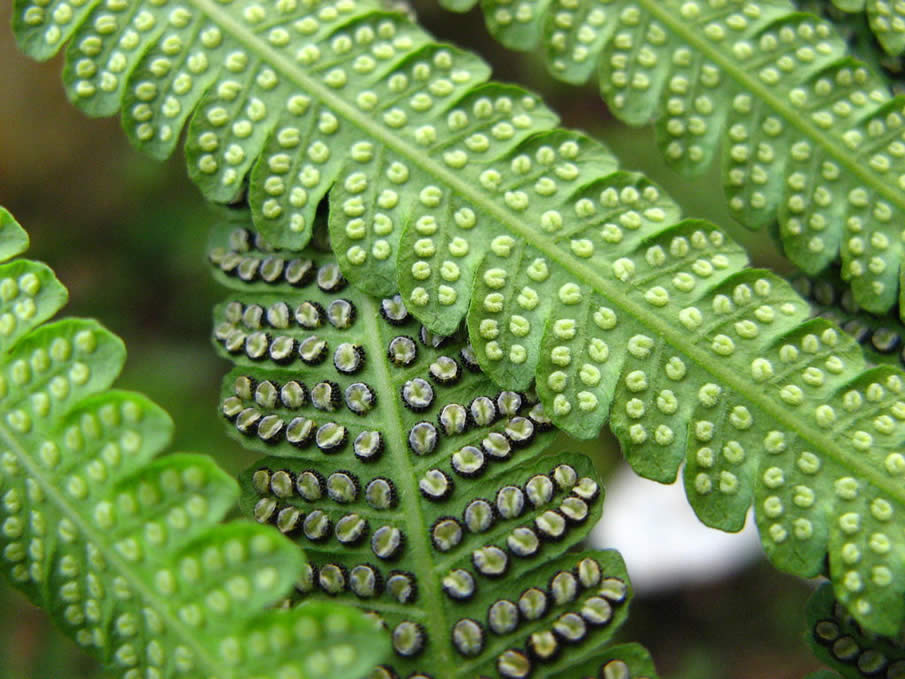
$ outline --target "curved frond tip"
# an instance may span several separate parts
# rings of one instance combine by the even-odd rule
[[[148,679],[214,677],[219,679],[360,678],[380,659],[385,641],[369,620],[356,611],[320,602],[290,611],[266,611],[289,590],[303,562],[301,554],[274,530],[248,522],[217,524],[235,504],[239,494],[235,482],[204,455],[174,454],[154,459],[169,440],[173,422],[161,409],[139,394],[109,389],[126,356],[122,341],[92,320],[70,319],[41,325],[65,303],[66,291],[45,265],[22,259],[0,264],[0,506],[0,567],[15,585],[52,614],[64,631],[125,679]],[[28,239],[8,213],[0,208],[0,262],[24,250]]]

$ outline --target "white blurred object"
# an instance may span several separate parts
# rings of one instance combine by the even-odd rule
[[[618,549],[624,557],[634,589],[638,594],[647,594],[720,579],[733,573],[761,557],[762,550],[753,517],[749,514],[745,527],[740,533],[728,533],[705,526],[695,515],[686,498],[681,476],[677,482],[667,486],[636,476],[626,464],[611,475],[607,484],[602,520],[592,529],[589,540],[593,547]]]

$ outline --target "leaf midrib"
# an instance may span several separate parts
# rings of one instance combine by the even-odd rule
[[[605,279],[593,269],[551,245],[547,239],[538,239],[538,234],[469,183],[461,179],[402,138],[390,134],[370,118],[362,114],[334,92],[306,73],[215,4],[213,0],[186,0],[215,21],[238,42],[258,54],[286,76],[305,92],[318,98],[338,114],[405,158],[411,163],[459,194],[579,280],[591,286],[640,325],[648,329],[694,361],[702,371],[708,373],[743,396],[756,407],[810,443],[840,465],[854,470],[864,478],[905,507],[905,489],[896,486],[871,467],[851,457],[831,439],[799,418],[789,417],[790,412],[763,393],[759,394],[732,369],[721,370],[722,362],[713,360],[713,356],[696,346],[685,342],[685,335],[623,294],[624,285]],[[680,27],[652,0],[637,0],[692,44],[699,47],[705,43]],[[751,87],[753,91],[775,105],[794,122],[795,116],[765,88]],[[726,60],[708,53],[708,57],[727,69],[730,75],[737,73]],[[814,134],[828,150],[836,148],[829,138],[818,133]],[[751,84],[751,79],[740,73],[739,82]],[[802,131],[810,128],[798,125]],[[853,172],[859,172],[856,166],[851,168]]]
[[[437,657],[438,667],[455,668],[456,660],[451,655],[447,641],[449,627],[445,607],[440,595],[440,582],[433,556],[433,547],[428,541],[429,529],[421,504],[421,497],[415,472],[408,453],[407,428],[403,421],[396,388],[388,368],[389,362],[385,360],[373,360],[377,392],[394,396],[383,400],[387,403],[384,420],[387,443],[387,449],[393,453],[383,457],[394,471],[391,476],[399,486],[400,504],[409,501],[400,508],[408,529],[405,544],[411,548],[406,565],[415,573],[419,597],[425,597],[419,607],[426,611],[425,625],[428,629],[428,639],[433,647],[433,655]],[[379,323],[380,315],[378,306],[370,296],[362,295],[361,303],[367,336],[374,343],[383,345],[384,337]],[[380,345],[375,353],[380,358]]]
[[[61,513],[77,525],[85,542],[90,542],[103,554],[105,559],[114,565],[114,570],[125,577],[144,600],[149,603],[165,622],[167,630],[175,630],[180,641],[192,647],[197,657],[209,667],[214,669],[216,676],[227,677],[233,676],[231,669],[218,663],[207,649],[200,643],[196,629],[190,629],[175,616],[171,615],[166,605],[160,605],[160,600],[146,583],[142,575],[134,571],[105,539],[104,535],[95,531],[89,520],[76,510],[64,496],[56,484],[42,473],[42,469],[31,460],[25,449],[4,425],[0,422],[0,435],[9,445],[27,470],[30,478],[37,480],[48,497],[61,509]]]
[[[787,125],[797,130],[808,139],[812,140],[851,174],[889,200],[901,210],[905,210],[905,197],[885,181],[877,181],[877,175],[867,170],[867,164],[859,164],[840,143],[814,125],[805,124],[811,118],[790,107],[779,97],[773,94],[775,90],[763,85],[743,68],[739,67],[703,37],[703,31],[694,31],[674,16],[674,11],[664,7],[663,0],[636,0],[648,12],[664,24],[674,33],[715,64],[734,81],[740,84],[743,89],[764,101],[783,118]]]

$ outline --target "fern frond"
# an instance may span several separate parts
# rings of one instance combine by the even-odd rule
[[[836,270],[830,270],[817,277],[811,277],[798,273],[789,279],[794,288],[810,302],[813,314],[832,321],[852,337],[861,345],[868,363],[875,365],[885,364],[905,368],[905,328],[896,311],[880,316],[867,313],[859,308],[850,291],[839,278]]]
[[[869,24],[866,13],[852,13],[841,10],[830,0],[796,0],[795,5],[802,11],[813,13],[823,17],[830,21],[849,46],[850,50],[855,57],[867,63],[871,68],[885,76],[891,91],[895,94],[902,94],[905,89],[905,80],[902,75],[905,70],[905,53],[892,55],[887,52],[877,39]]]
[[[900,642],[865,632],[834,598],[831,586],[824,584],[810,598],[807,605],[808,632],[806,639],[816,656],[838,674],[827,672],[826,677],[842,676],[848,679],[866,679],[870,677],[885,679],[896,679],[905,676],[905,648]]]
[[[171,0],[163,4],[86,2],[75,10],[58,0],[44,6],[19,0],[16,20],[33,22],[19,33],[23,43],[57,46],[71,36],[68,83],[76,99],[116,104],[124,92],[124,124],[140,145],[159,154],[169,152],[192,109],[187,145],[190,171],[210,198],[232,200],[251,171],[249,194],[257,227],[276,245],[298,247],[308,239],[316,201],[329,189],[331,242],[346,278],[375,295],[400,291],[410,312],[437,334],[452,333],[466,314],[477,360],[495,382],[508,389],[526,389],[536,376],[538,392],[554,422],[578,436],[594,436],[608,416],[635,470],[658,480],[672,480],[684,459],[686,488],[698,515],[708,524],[736,531],[753,501],[766,549],[778,566],[808,576],[820,571],[827,549],[837,594],[868,627],[888,631],[905,617],[902,511],[902,374],[888,367],[866,370],[860,349],[827,321],[807,321],[808,305],[781,279],[750,269],[740,248],[709,224],[679,220],[678,206],[640,176],[617,172],[615,160],[598,144],[577,133],[552,129],[557,118],[524,90],[485,82],[488,68],[473,55],[439,44],[399,15],[375,11],[367,0],[263,5],[251,0]],[[725,120],[739,147],[736,161],[763,219],[771,218],[782,191],[799,221],[801,250],[832,252],[842,237],[830,228],[842,219],[852,233],[845,240],[856,297],[875,294],[867,309],[892,305],[903,244],[898,233],[900,190],[882,178],[895,175],[901,143],[890,136],[903,121],[878,78],[843,58],[844,48],[825,24],[789,11],[787,4],[724,5],[725,16],[696,2],[640,0],[630,6],[616,2],[620,32],[573,28],[593,46],[612,36],[605,68],[640,68],[625,80],[642,98],[627,97],[620,108],[641,120],[655,113],[662,87],[687,83],[679,108],[703,116],[687,123],[709,140],[692,162],[705,161]],[[621,52],[637,44],[638,24],[645,40],[668,45],[668,67],[651,46],[631,60]],[[791,91],[781,73],[789,66],[815,93]],[[872,533],[887,534],[891,550],[877,553],[867,547]],[[863,545],[864,558],[854,566],[843,559],[844,546]],[[749,90],[731,92],[719,84],[734,78]],[[857,119],[857,131],[835,123]],[[739,53],[723,48],[732,35]]]
[[[598,68],[601,91],[616,116],[631,125],[643,125],[655,121],[660,145],[667,160],[680,171],[694,174],[709,166],[723,144],[724,187],[731,213],[742,223],[755,228],[778,220],[785,250],[795,264],[812,275],[824,269],[841,253],[844,279],[850,282],[860,305],[873,312],[884,312],[895,304],[900,264],[905,250],[899,226],[905,213],[905,193],[898,178],[905,175],[905,148],[900,140],[904,99],[891,97],[883,79],[850,58],[845,44],[826,21],[799,12],[786,0],[712,2],[675,0],[599,0],[577,3],[566,0],[521,1],[495,0],[482,3],[489,27],[507,47],[543,51],[551,74],[568,82],[583,83]],[[447,1],[447,7],[461,10],[475,4]]]
[[[341,676],[356,679],[380,660],[385,642],[361,613],[320,602],[288,612],[264,611],[290,588],[303,561],[299,552],[275,531],[246,521],[215,525],[238,500],[237,485],[206,456],[182,454],[153,459],[168,441],[173,423],[163,411],[141,395],[108,389],[125,359],[122,341],[92,320],[71,319],[42,324],[64,304],[67,292],[45,265],[20,258],[0,265],[0,486],[0,564],[13,583],[39,605],[47,609],[66,632],[124,679],[181,677],[233,679]],[[7,212],[0,209],[0,262],[25,250],[28,238]]]
[[[300,600],[336,600],[376,611],[391,629],[396,656],[377,677],[431,676],[435,679],[538,676],[653,677],[655,671],[645,651],[637,646],[604,648],[627,614],[630,588],[620,555],[611,551],[567,551],[581,541],[600,515],[602,497],[591,462],[579,454],[542,455],[554,436],[543,410],[524,393],[500,392],[480,370],[462,338],[435,336],[416,322],[398,296],[378,301],[346,286],[331,255],[307,251],[301,255],[272,250],[246,231],[217,230],[212,255],[217,276],[237,290],[215,311],[217,348],[238,365],[225,380],[221,410],[244,445],[269,453],[241,476],[243,508],[260,522],[271,522],[298,542],[310,559],[297,584]]]
[[[300,248],[307,242],[316,206],[332,185],[371,170],[387,176],[380,205],[363,209],[358,203],[378,196],[367,183],[349,181],[354,190],[332,192],[368,226],[380,214],[375,234],[346,247],[355,263],[391,260],[414,202],[408,176],[452,192],[477,211],[475,191],[466,191],[483,159],[508,156],[527,135],[552,127],[555,117],[518,91],[509,91],[509,110],[488,110],[481,104],[506,94],[496,86],[478,93],[488,76],[487,66],[473,56],[440,46],[401,17],[377,11],[376,0],[323,0],[315,3],[193,0],[123,3],[16,0],[14,23],[20,44],[32,57],[49,58],[71,37],[64,77],[70,98],[90,115],[109,115],[121,109],[125,128],[132,141],[155,157],[170,155],[188,122],[188,171],[209,199],[231,203],[248,190],[257,228],[276,244]],[[859,304],[873,312],[885,311],[895,304],[904,245],[898,225],[905,216],[905,191],[898,185],[905,168],[901,136],[903,99],[891,98],[882,79],[848,57],[846,47],[827,22],[798,12],[785,0],[701,2],[678,0],[607,0],[594,3],[524,0],[514,9],[500,2],[485,3],[492,26],[513,47],[536,46],[543,33],[549,67],[566,81],[585,81],[599,61],[601,85],[614,111],[629,123],[644,124],[656,118],[667,159],[683,170],[694,171],[709,165],[721,141],[726,144],[725,183],[732,212],[752,227],[779,219],[786,251],[801,269],[816,274],[842,253],[844,279],[850,280]],[[397,289],[382,267],[370,264],[368,271],[385,295]]]
[[[839,11],[852,15],[860,15],[864,17],[876,39],[886,53],[892,56],[899,56],[905,54],[905,5],[896,0],[819,0],[824,4],[831,5]]]

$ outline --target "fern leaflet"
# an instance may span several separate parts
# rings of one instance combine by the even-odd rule
[[[35,58],[48,58],[71,37],[64,77],[71,100],[92,115],[109,115],[122,107],[124,126],[133,142],[158,158],[171,154],[189,117],[188,170],[208,198],[227,203],[241,194],[248,173],[256,225],[275,243],[302,247],[308,240],[315,207],[337,177],[347,174],[351,155],[361,158],[369,144],[379,143],[381,164],[414,163],[410,170],[437,174],[420,156],[421,147],[443,155],[442,170],[461,170],[469,153],[484,153],[480,140],[476,149],[454,150],[433,124],[462,94],[487,79],[487,68],[476,59],[463,59],[453,78],[422,75],[436,81],[430,93],[420,91],[420,79],[389,78],[409,54],[429,55],[430,37],[409,25],[398,34],[398,18],[381,25],[372,0],[307,3],[283,0],[269,9],[255,1],[169,0],[165,3],[117,3],[16,0],[14,24],[21,46]],[[484,3],[491,26],[512,47],[534,47],[543,33],[551,71],[569,81],[585,81],[599,60],[601,85],[613,109],[628,122],[641,125],[656,117],[667,158],[690,172],[708,165],[727,129],[726,186],[731,209],[742,222],[754,226],[780,218],[786,251],[801,268],[813,274],[823,269],[841,252],[845,274],[863,308],[886,312],[896,301],[900,263],[905,250],[897,225],[905,209],[905,194],[896,179],[905,172],[900,130],[902,101],[890,97],[883,80],[847,57],[846,47],[827,23],[797,12],[784,0],[713,2],[610,0],[582,4],[525,0],[514,10],[503,2]],[[390,238],[370,256],[388,258],[396,237]],[[552,125],[552,115],[532,122],[534,132]],[[444,51],[432,68],[442,70],[450,55]],[[474,1],[450,0],[449,6],[462,10]],[[337,28],[359,29],[358,38]],[[384,295],[395,287],[384,279]]]
[[[468,345],[458,337],[437,336],[418,325],[398,296],[377,300],[347,288],[331,255],[309,250],[300,254],[274,250],[242,229],[216,231],[212,259],[219,279],[237,290],[216,312],[216,347],[238,365],[225,381],[221,409],[244,444],[268,453],[241,476],[245,511],[293,537],[310,558],[296,585],[301,601],[332,599],[376,611],[391,630],[396,657],[376,677],[524,677],[533,672],[542,676],[653,677],[654,669],[645,651],[636,645],[603,648],[626,616],[630,590],[621,557],[613,551],[569,551],[599,518],[602,498],[590,461],[577,454],[542,456],[554,436],[542,407],[525,394],[498,390],[479,370]]]
[[[870,65],[874,70],[884,75],[889,83],[891,91],[895,94],[903,94],[902,70],[905,65],[905,54],[892,55],[887,52],[877,39],[870,26],[865,12],[853,14],[840,9],[830,0],[798,0],[794,3],[802,11],[813,13],[823,17],[830,21],[849,46],[854,56]]]
[[[905,328],[897,313],[878,316],[863,312],[854,301],[850,291],[839,279],[837,271],[831,270],[814,279],[798,273],[790,278],[793,287],[810,302],[813,314],[832,321],[857,341],[863,348],[867,361],[874,365],[887,364],[905,368]]]
[[[900,679],[905,676],[905,649],[900,642],[870,634],[862,629],[843,608],[835,601],[831,587],[825,584],[812,595],[807,606],[807,616],[809,631],[806,639],[817,657],[839,674],[826,673],[828,678],[841,676],[847,679],[865,679],[869,677],[877,677],[883,679]]]
[[[886,53],[892,56],[901,56],[905,51],[905,6],[895,0],[823,0],[824,4],[831,4],[837,9],[850,14],[863,13],[875,37]]]
[[[883,79],[849,57],[846,46],[827,22],[796,11],[786,0],[748,1],[610,0],[576,3],[566,0],[521,1],[495,0],[482,3],[489,27],[505,45],[518,49],[543,49],[550,73],[568,82],[583,83],[598,67],[601,91],[616,116],[635,126],[655,121],[660,145],[668,161],[682,172],[695,173],[709,166],[723,143],[724,187],[731,213],[742,223],[755,228],[778,220],[785,251],[797,266],[814,275],[841,254],[844,279],[850,282],[860,305],[873,312],[887,311],[896,301],[900,263],[905,252],[899,225],[905,212],[905,194],[898,179],[905,174],[905,147],[901,141],[904,99],[891,97]],[[460,11],[476,3],[441,0],[441,4]]]
[[[141,395],[107,389],[121,368],[125,353],[122,342],[93,320],[69,319],[42,325],[66,301],[66,291],[46,265],[19,258],[0,265],[0,399],[4,412],[0,431],[0,563],[11,581],[35,602],[50,611],[62,628],[124,679],[186,677],[253,679],[300,677],[360,677],[382,657],[385,643],[370,621],[356,611],[322,603],[280,612],[263,610],[289,590],[303,561],[299,552],[275,531],[245,521],[215,525],[237,501],[238,488],[207,456],[176,454],[153,460],[169,439],[172,423],[164,412]],[[28,236],[6,211],[0,209],[0,262],[25,250]]]

